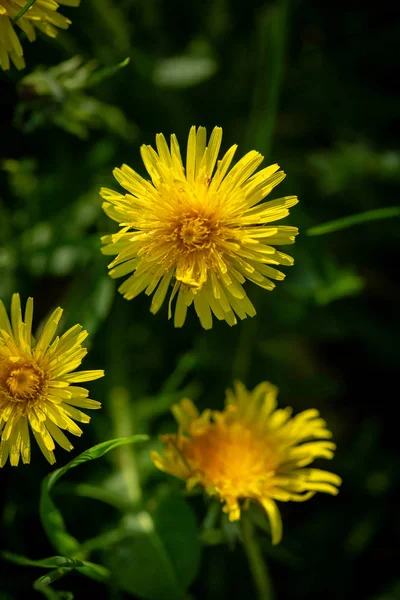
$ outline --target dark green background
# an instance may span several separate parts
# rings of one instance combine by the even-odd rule
[[[274,4],[253,0],[219,0],[193,3],[180,0],[83,0],[81,8],[63,8],[74,24],[55,41],[42,37],[31,46],[25,39],[26,71],[0,74],[0,151],[3,161],[0,173],[0,296],[8,306],[13,291],[34,296],[37,325],[56,304],[65,308],[64,327],[79,322],[90,330],[90,352],[83,368],[106,368],[106,378],[89,386],[94,397],[105,403],[75,445],[74,453],[114,436],[109,391],[117,383],[129,390],[137,431],[155,434],[174,428],[166,405],[189,392],[201,407],[222,408],[225,388],[239,375],[250,388],[266,378],[279,386],[281,406],[292,405],[297,411],[316,406],[329,423],[338,446],[335,460],[318,466],[340,473],[344,482],[338,498],[321,495],[304,504],[281,504],[285,534],[280,547],[272,550],[267,535],[262,538],[278,599],[348,599],[395,600],[400,597],[400,580],[395,552],[400,531],[395,492],[398,481],[398,427],[395,416],[398,399],[398,309],[400,296],[397,261],[398,219],[372,222],[319,237],[308,237],[307,228],[346,215],[398,204],[400,172],[395,65],[399,27],[393,15],[362,2],[336,3],[301,1]],[[297,193],[301,201],[284,223],[299,226],[300,236],[289,250],[296,262],[273,293],[245,286],[259,314],[232,329],[218,321],[210,332],[203,332],[192,310],[183,330],[175,330],[166,317],[166,306],[154,317],[148,312],[150,301],[144,294],[129,303],[121,299],[106,274],[107,261],[100,253],[99,235],[116,229],[102,213],[99,186],[117,187],[111,172],[124,161],[144,175],[139,153],[141,143],[153,143],[156,132],[176,133],[183,148],[191,124],[224,128],[223,150],[239,142],[239,156],[254,148],[267,154],[268,162],[279,162],[288,176],[271,197]],[[35,448],[31,465],[16,469],[6,466],[0,474],[1,548],[39,559],[53,553],[38,519],[40,481],[51,469]],[[242,549],[239,544],[204,548],[200,573],[189,591],[195,599],[255,598]],[[130,56],[130,64],[96,86],[61,94],[61,99],[40,95],[34,84],[20,81],[38,66],[51,67],[77,54],[102,66],[113,66]],[[82,540],[108,529],[116,520],[115,510],[93,500],[78,499],[66,493],[57,497],[71,531]],[[43,572],[2,562],[0,600],[34,598],[31,582]],[[122,600],[125,596],[73,573],[62,581],[62,589],[74,590],[77,598],[97,597]],[[103,459],[71,473],[69,481],[98,481],[117,468],[113,462]],[[151,499],[165,478],[150,467],[147,446],[139,454],[146,499]],[[160,391],[182,356],[189,354],[178,369],[178,383],[170,383],[167,401]],[[190,500],[200,524],[205,510],[201,497]],[[179,56],[187,62],[176,62],[171,74],[164,60]],[[69,459],[61,449],[57,453],[59,467]],[[147,409],[160,404],[158,414],[143,416]]]

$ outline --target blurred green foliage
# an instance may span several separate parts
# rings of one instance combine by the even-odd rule
[[[86,90],[109,78],[118,70],[129,64],[129,57],[114,68],[107,67],[97,70],[95,60],[83,64],[82,57],[76,56],[50,68],[38,67],[31,73],[23,78],[19,84],[20,102],[15,113],[16,124],[25,132],[30,132],[43,126],[52,124],[83,139],[87,138],[91,128],[105,129],[130,141],[134,140],[136,132],[136,127],[126,119],[122,111],[116,106],[105,103],[94,97],[84,94]]]
[[[397,429],[389,399],[397,388],[399,287],[397,262],[400,165],[397,128],[398,104],[393,75],[400,25],[389,13],[360,2],[339,5],[312,1],[217,0],[192,4],[179,0],[87,0],[78,8],[62,7],[74,24],[54,40],[42,38],[31,44],[24,40],[27,69],[0,74],[0,296],[7,304],[13,291],[35,298],[37,326],[57,304],[65,308],[63,327],[79,322],[89,330],[91,350],[83,368],[106,368],[104,381],[92,383],[93,396],[103,402],[104,409],[94,415],[74,453],[115,437],[150,434],[150,442],[118,448],[100,460],[79,466],[56,487],[55,500],[82,555],[73,558],[50,545],[38,517],[41,481],[52,471],[36,449],[30,467],[1,470],[1,549],[31,559],[31,568],[1,561],[0,600],[16,600],[44,596],[55,599],[96,597],[117,600],[134,597],[159,598],[158,589],[169,590],[165,598],[206,599],[251,598],[255,596],[237,526],[229,524],[211,504],[208,514],[202,496],[185,497],[181,484],[154,470],[148,449],[158,447],[157,433],[174,430],[169,405],[187,395],[201,407],[221,408],[225,389],[238,376],[250,387],[267,378],[280,387],[280,402],[300,410],[316,406],[331,426],[339,450],[330,468],[344,477],[339,497],[317,497],[302,505],[283,505],[284,539],[273,549],[261,514],[253,513],[278,598],[398,600],[400,592],[395,548],[399,529],[395,491],[399,483]],[[195,316],[190,315],[184,329],[175,331],[164,310],[152,317],[147,296],[127,302],[120,298],[107,274],[107,259],[100,254],[100,235],[113,230],[113,224],[101,213],[100,186],[114,186],[111,169],[125,162],[143,174],[139,150],[141,143],[153,143],[155,132],[176,133],[183,146],[191,124],[224,127],[224,148],[239,142],[239,156],[254,147],[266,154],[266,161],[278,162],[288,175],[274,195],[299,194],[300,202],[287,222],[300,227],[300,235],[291,250],[297,262],[273,294],[246,285],[258,315],[231,329],[218,321],[211,332],[201,331]],[[82,564],[92,561],[113,573],[106,586],[82,575]],[[355,227],[345,219],[358,214],[387,216],[379,220],[359,217]],[[305,235],[330,222],[329,235]],[[63,466],[69,458],[59,449],[58,464]],[[43,566],[53,573],[43,584]]]

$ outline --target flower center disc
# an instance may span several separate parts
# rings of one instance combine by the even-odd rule
[[[42,394],[43,386],[43,377],[39,369],[33,365],[23,365],[12,363],[11,361],[4,365],[0,372],[0,393],[2,388],[6,392],[8,399],[13,402],[25,402],[35,399]]]
[[[276,458],[273,451],[266,446],[265,442],[252,432],[236,423],[224,431],[212,431],[192,438],[190,452],[191,456],[198,468],[208,480],[210,484],[220,489],[235,491],[236,496],[246,495],[253,491],[276,467]]]
[[[178,238],[187,251],[192,251],[210,247],[211,243],[211,227],[208,219],[200,216],[195,216],[184,219],[177,229]]]

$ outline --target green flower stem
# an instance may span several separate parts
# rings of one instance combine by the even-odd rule
[[[249,370],[252,358],[252,349],[256,339],[258,327],[258,320],[257,315],[253,318],[248,318],[237,326],[240,327],[235,355],[234,356],[232,366],[232,373],[233,379],[238,379],[242,381],[246,380]],[[258,289],[255,289],[252,295],[253,302],[257,297],[260,301],[262,300]]]
[[[107,550],[115,546],[119,542],[127,537],[126,531],[119,529],[115,529],[99,535],[86,541],[82,543],[80,549],[80,553],[85,556],[90,554],[91,552],[101,550]]]
[[[245,551],[248,559],[251,572],[256,589],[257,590],[258,600],[273,600],[274,596],[271,582],[266,562],[262,555],[255,531],[254,525],[248,517],[245,514],[242,518],[242,537]]]
[[[254,84],[246,144],[248,150],[255,149],[265,156],[268,164],[273,144],[281,88],[284,75],[284,65],[287,45],[288,29],[289,4],[288,0],[278,0],[272,4],[268,4],[261,12],[258,20],[257,41],[258,67]],[[240,329],[236,355],[233,362],[233,376],[242,380],[246,379],[252,359],[252,351],[257,334],[258,317],[252,319],[248,318],[239,325]],[[260,311],[262,299],[259,289],[252,292],[251,297],[256,307]]]
[[[115,437],[129,437],[135,434],[130,400],[128,392],[124,387],[119,386],[111,388],[110,395],[110,403],[113,426]],[[140,505],[142,498],[142,494],[134,449],[130,446],[116,448],[117,461],[125,482],[129,501],[135,506]]]
[[[113,312],[110,319],[110,336],[111,340],[110,347],[108,378],[110,384],[108,405],[113,426],[113,432],[116,438],[123,437],[129,437],[137,433],[135,419],[134,407],[129,394],[130,383],[127,356],[129,356],[129,350],[127,346],[125,326],[129,319],[128,307],[124,304]],[[115,454],[118,468],[122,475],[125,485],[127,503],[132,506],[133,512],[141,506],[142,494],[134,447],[131,445],[117,448]]]
[[[15,22],[21,18],[29,9],[35,2],[37,0],[28,0],[27,4],[20,10],[16,16],[15,15],[14,22]]]
[[[328,222],[309,228],[306,233],[310,236],[323,235],[338,231],[368,222],[372,222],[378,220],[387,219],[400,216],[400,206],[394,206],[377,209],[367,211]]]
[[[203,523],[203,529],[206,530],[214,529],[216,525],[217,520],[221,513],[221,503],[217,500],[211,500],[205,517]]]
[[[49,585],[60,579],[65,575],[71,572],[71,569],[65,568],[59,568],[51,571],[46,575],[41,577],[33,583],[33,589],[41,593],[49,600],[57,600],[59,596]]]
[[[258,42],[258,56],[259,64],[253,92],[253,99],[248,134],[247,144],[249,148],[255,148],[268,159],[271,151],[276,122],[280,92],[284,71],[284,63],[286,51],[288,23],[288,0],[280,0],[268,5],[260,14],[257,34]]]

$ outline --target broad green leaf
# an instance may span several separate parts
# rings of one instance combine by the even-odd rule
[[[176,495],[169,495],[163,497],[153,511],[125,517],[123,524],[127,532],[127,538],[116,545],[108,557],[108,563],[114,579],[123,590],[134,595],[151,600],[181,600],[189,586],[196,576],[200,560],[200,546],[194,514],[183,497]]]
[[[331,221],[312,227],[307,230],[307,235],[311,236],[322,235],[345,229],[350,227],[368,222],[391,218],[400,216],[400,206],[389,207],[380,209],[372,210]]]
[[[66,473],[71,469],[85,462],[99,458],[111,450],[121,445],[147,440],[147,436],[141,435],[136,435],[126,438],[120,438],[104,442],[93,447],[85,451],[71,461],[65,466],[56,470],[45,478],[42,483],[41,489],[40,508],[40,517],[44,528],[50,541],[54,547],[60,554],[68,556],[78,551],[80,546],[79,542],[72,536],[68,533],[61,513],[55,505],[51,497],[51,491],[56,482]],[[92,573],[88,573],[86,567],[82,567],[82,571],[92,577]]]

